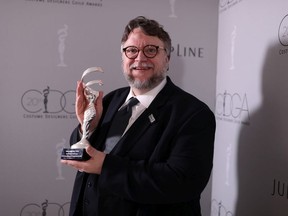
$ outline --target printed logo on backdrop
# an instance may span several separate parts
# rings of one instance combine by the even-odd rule
[[[175,8],[176,0],[169,0],[170,9],[170,13],[169,17],[173,18],[177,18],[177,16],[175,12]]]
[[[278,33],[278,38],[280,43],[284,48],[279,50],[279,55],[281,55],[288,54],[288,13],[281,21],[279,26]]]
[[[186,58],[204,58],[204,48],[200,47],[194,47],[181,44],[177,43],[179,44],[177,44],[171,48],[171,54],[174,53],[177,57]]]
[[[233,7],[237,5],[239,3],[243,1],[244,0],[220,0],[219,3],[219,13],[221,13],[228,10]]]
[[[21,104],[24,111],[23,118],[28,119],[76,119],[75,110],[75,90],[60,91],[60,90],[50,88],[50,85],[42,89],[30,89],[24,92],[21,98]]]
[[[231,48],[230,52],[231,58],[230,66],[230,70],[234,70],[235,68],[235,46],[237,34],[237,26],[234,26],[233,30],[231,34]]]
[[[34,3],[39,3],[56,4],[66,5],[77,6],[98,7],[102,7],[103,5],[103,0],[25,0],[23,1]]]
[[[20,212],[20,216],[40,216],[40,215],[44,216],[48,215],[59,216],[68,216],[69,212],[70,202],[67,202],[63,204],[56,203],[50,202],[46,199],[45,201],[40,204],[35,203],[31,203],[27,204],[23,207],[22,208]]]
[[[211,216],[233,216],[233,213],[231,211],[227,210],[227,208],[223,205],[221,201],[219,202],[215,199],[212,200],[211,209]]]
[[[250,125],[250,114],[249,108],[248,97],[246,93],[243,93],[231,92],[226,91],[222,93],[218,93],[216,96],[216,112],[215,112],[217,120],[224,121],[237,124]]]
[[[65,42],[68,35],[68,25],[64,24],[64,27],[58,30],[57,32],[59,44],[58,43],[59,60],[59,64],[56,66],[63,67],[67,67],[67,66],[64,61],[64,56],[66,45],[65,47]]]
[[[56,178],[56,180],[65,180],[65,178],[64,178],[62,169],[63,167],[62,163],[60,162],[61,160],[61,156],[63,148],[66,147],[66,139],[64,138],[62,138],[62,141],[56,144],[56,158],[57,174],[58,174]]]
[[[230,158],[233,156],[231,156],[234,149],[231,148],[233,147],[232,143],[229,143],[228,147],[226,149],[226,164],[225,169],[226,167],[225,172],[225,184],[228,186],[230,186],[230,172],[233,168],[232,169],[231,163],[232,159]]]

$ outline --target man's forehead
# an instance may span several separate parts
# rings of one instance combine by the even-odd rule
[[[151,45],[163,46],[163,42],[156,36],[151,36],[147,35],[139,28],[137,28],[130,32],[130,33],[127,40],[124,44],[126,45],[124,46],[131,46],[129,45],[144,47],[142,46]]]

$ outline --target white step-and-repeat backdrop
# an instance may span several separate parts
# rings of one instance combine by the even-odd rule
[[[15,216],[35,216],[41,215],[64,216],[68,215],[69,202],[76,170],[60,165],[59,160],[61,149],[68,146],[70,133],[77,124],[74,107],[76,81],[80,79],[82,73],[87,67],[100,66],[105,72],[96,76],[104,82],[103,90],[105,94],[114,89],[127,84],[122,75],[121,64],[120,41],[124,27],[131,18],[141,15],[158,20],[171,35],[173,44],[172,58],[169,73],[175,83],[204,101],[214,110],[215,106],[218,6],[218,1],[212,0],[193,1],[189,0],[148,0],[142,1],[125,0],[0,0],[0,98],[1,102],[0,159],[1,172],[0,179],[0,215]],[[257,30],[264,25],[271,25],[274,19],[279,26],[285,13],[280,13],[266,14],[270,19],[261,17],[257,26],[250,27],[258,34],[252,45],[258,44],[260,40],[263,41],[263,35]],[[266,113],[277,121],[262,122],[275,131],[268,137],[281,136],[282,131],[277,131],[275,125],[284,123],[279,112]],[[203,215],[210,215],[211,199],[211,184],[209,184],[202,199]],[[228,94],[239,93],[242,100],[245,95],[247,100],[252,104],[252,94],[247,90],[242,91],[227,88],[218,92]],[[261,50],[266,45],[260,42],[260,46],[250,46],[244,52],[250,55]],[[280,176],[273,176],[269,183],[284,181]],[[285,92],[274,92],[273,96],[281,96]],[[236,61],[234,66],[245,66]],[[237,38],[242,29],[236,29]],[[250,77],[241,83],[251,82]],[[275,145],[284,144],[284,138],[282,143],[273,142]],[[248,65],[259,65],[257,61]],[[287,55],[277,55],[283,59]],[[282,72],[278,68],[272,72]],[[282,79],[272,80],[282,83]],[[225,12],[220,16],[227,16]],[[230,55],[230,48],[226,54]],[[277,83],[278,88],[283,87]],[[226,41],[231,41],[230,36]],[[263,143],[257,143],[258,147]]]
[[[217,120],[217,125],[212,190],[212,216],[288,216],[288,210],[288,117],[287,113],[288,105],[288,0],[220,0],[219,5],[218,52],[216,102],[215,112]]]

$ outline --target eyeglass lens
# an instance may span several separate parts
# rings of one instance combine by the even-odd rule
[[[143,54],[148,58],[152,58],[156,56],[158,51],[159,46],[150,45],[146,45],[142,50]],[[137,57],[139,53],[140,49],[136,48],[138,47],[131,46],[123,49],[123,50],[128,58],[133,59]]]

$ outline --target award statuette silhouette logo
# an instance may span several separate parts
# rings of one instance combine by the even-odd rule
[[[94,84],[104,85],[103,84],[101,80],[93,80],[86,83],[85,86],[84,90],[84,94],[89,103],[84,113],[84,118],[82,126],[82,137],[80,141],[72,145],[71,148],[65,148],[62,150],[61,159],[68,160],[77,160],[82,161],[89,160],[90,158],[85,148],[90,144],[87,139],[88,139],[89,134],[91,133],[90,129],[90,125],[91,121],[95,118],[96,114],[96,109],[95,111],[94,103],[98,96],[99,96],[99,92],[94,90],[88,86],[90,86]],[[83,82],[85,76],[93,72],[103,72],[103,70],[99,67],[91,67],[84,71],[82,75],[81,81]]]

